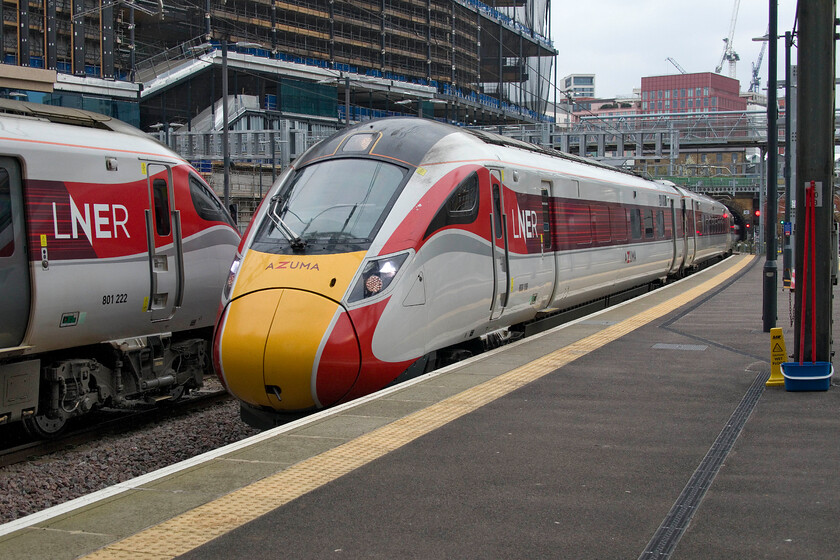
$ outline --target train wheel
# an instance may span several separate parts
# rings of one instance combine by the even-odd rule
[[[37,415],[28,417],[23,419],[23,425],[25,430],[31,435],[39,438],[46,439],[57,437],[64,431],[66,427],[67,419],[63,415],[58,418],[49,418],[45,415]]]

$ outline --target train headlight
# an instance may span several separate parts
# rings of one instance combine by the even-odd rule
[[[355,285],[348,299],[349,302],[353,302],[377,295],[387,289],[409,254],[402,254],[369,261],[364,266],[361,276]]]
[[[237,252],[231,265],[227,279],[223,289],[223,300],[225,303],[230,299],[242,258]]]

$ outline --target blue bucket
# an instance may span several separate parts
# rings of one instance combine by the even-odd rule
[[[781,364],[782,373],[784,377],[785,387],[787,391],[824,391],[828,390],[833,372],[833,366],[831,362],[804,362],[800,364],[797,362],[786,362]]]

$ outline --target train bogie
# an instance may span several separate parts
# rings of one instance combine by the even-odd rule
[[[239,238],[230,216],[198,173],[173,153],[139,131],[97,114],[4,101],[0,106],[4,135],[0,142],[0,211],[0,231],[7,240],[0,252],[0,288],[5,296],[0,303],[0,381],[6,393],[0,393],[0,422],[24,420],[36,432],[46,434],[60,430],[65,420],[101,405],[136,398],[170,397],[199,384],[207,363],[204,357],[218,305],[218,298]]]
[[[262,209],[256,214],[230,277],[214,339],[214,357],[221,380],[243,403],[243,416],[256,423],[277,411],[321,408],[355,398],[501,339],[537,318],[682,272],[729,250],[731,243],[724,206],[702,196],[584,160],[486,134],[417,119],[385,119],[350,128],[313,148],[272,188]]]

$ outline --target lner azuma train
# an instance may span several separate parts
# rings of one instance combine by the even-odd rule
[[[300,411],[331,406],[372,392],[426,370],[455,350],[475,348],[477,340],[507,328],[516,329],[540,316],[675,274],[732,251],[732,219],[723,204],[669,184],[655,182],[583,159],[494,135],[415,118],[395,118],[368,122],[340,132],[309,150],[276,182],[252,220],[231,269],[214,338],[214,361],[223,384],[240,400],[243,419],[257,426],[271,425],[278,411]]]
[[[0,99],[0,425],[23,421],[25,427],[41,437],[61,432],[67,420],[102,406],[176,398],[202,383],[205,372],[211,371],[210,342],[223,286],[240,237],[227,211],[201,176],[187,162],[140,131],[108,116],[83,111]]]

